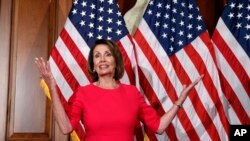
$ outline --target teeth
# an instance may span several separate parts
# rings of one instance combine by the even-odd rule
[[[109,66],[107,65],[100,65],[99,68],[107,68]]]

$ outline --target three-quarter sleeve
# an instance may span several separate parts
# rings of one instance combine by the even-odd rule
[[[139,92],[139,91],[137,92],[139,103],[139,117],[142,122],[143,120],[143,122],[147,127],[149,129],[154,132],[156,132],[158,130],[160,122],[160,117],[157,113],[153,107],[147,104],[144,98]]]

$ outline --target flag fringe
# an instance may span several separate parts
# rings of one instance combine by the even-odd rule
[[[150,140],[145,132],[144,133],[144,141],[150,141]]]
[[[49,89],[46,83],[42,78],[40,81],[40,85],[43,90],[45,94],[48,98],[49,99],[51,100],[51,96],[49,90]],[[74,130],[71,134],[71,137],[73,141],[80,141],[80,140],[76,132]]]
[[[41,79],[40,84],[40,85],[44,92],[47,97],[51,100],[51,98],[50,94],[49,89],[45,81],[43,80],[45,79]]]
[[[71,137],[73,141],[80,141],[79,137],[78,136],[74,130],[71,134]]]

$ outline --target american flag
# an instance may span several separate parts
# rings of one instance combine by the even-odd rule
[[[66,21],[65,25],[60,34],[53,49],[49,60],[51,67],[54,78],[55,77],[59,91],[61,96],[61,100],[67,111],[67,103],[71,96],[74,90],[80,85],[85,85],[91,82],[91,80],[87,72],[87,60],[89,51],[96,39],[108,39],[116,41],[121,50],[124,57],[125,71],[125,75],[120,81],[127,84],[135,84],[135,75],[133,71],[136,70],[137,65],[136,64],[134,53],[134,46],[132,42],[131,38],[125,25],[124,19],[119,11],[118,6],[115,0],[75,0],[71,10]],[[83,140],[84,130],[79,122],[79,131],[77,128],[76,132],[81,140]]]
[[[142,20],[139,25],[134,35],[138,65],[139,83],[148,101],[157,111],[161,115],[169,110],[180,94],[184,84],[189,84],[204,73],[204,79],[196,85],[190,92],[188,97],[183,105],[183,109],[179,110],[178,115],[176,116],[163,135],[156,135],[149,132],[146,132],[150,140],[162,140],[160,141],[170,140],[228,140],[229,124],[225,110],[227,107],[227,103],[225,103],[225,98],[221,90],[218,72],[216,65],[213,47],[209,36],[194,0],[151,0],[149,3]]]
[[[229,0],[218,22],[215,30],[213,34],[212,39],[214,43],[220,78],[223,91],[228,102],[230,104],[228,108],[228,116],[230,124],[250,124],[250,67],[250,4],[250,0]]]

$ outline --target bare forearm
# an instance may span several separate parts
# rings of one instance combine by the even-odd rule
[[[199,77],[192,83],[191,83],[187,88],[185,84],[183,88],[183,89],[178,99],[177,100],[168,112],[167,112],[161,117],[160,122],[159,129],[158,127],[157,133],[161,134],[161,133],[165,132],[164,131],[171,122],[176,115],[178,111],[186,99],[189,92],[204,76],[205,75],[202,75]]]
[[[42,57],[38,58],[36,56],[35,61],[39,71],[42,78],[45,82],[49,88],[51,96],[52,104],[52,109],[57,122],[62,132],[65,134],[70,133],[68,132],[72,131],[72,127],[68,117],[60,101],[57,90],[56,89],[56,82],[53,76],[51,71],[49,61],[45,62],[43,58]]]
[[[71,132],[72,131],[72,127],[68,117],[62,104],[60,101],[56,88],[54,88],[50,89],[50,90],[52,98],[52,107],[55,118],[61,130],[64,134],[67,134]]]
[[[168,111],[161,117],[160,122],[159,128],[158,128],[157,132],[158,134],[162,134],[171,122],[176,115],[180,107],[178,107],[178,106],[174,104],[169,111]]]

